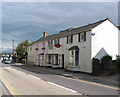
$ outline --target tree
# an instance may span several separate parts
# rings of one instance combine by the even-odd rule
[[[26,40],[21,43],[19,43],[16,49],[17,55],[17,59],[20,61],[22,61],[22,59],[25,59],[25,55],[27,51],[27,46],[31,44],[27,41],[29,40]]]

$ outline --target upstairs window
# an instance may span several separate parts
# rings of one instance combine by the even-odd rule
[[[45,43],[43,41],[43,47],[45,47]]]
[[[69,36],[67,36],[67,45],[69,43],[73,43],[73,35]]]
[[[82,33],[79,33],[78,36],[78,42],[82,41],[86,41],[86,32]]]
[[[54,40],[54,45],[59,44],[59,39],[55,39],[57,40]]]
[[[36,48],[38,48],[38,44],[36,44]]]
[[[53,44],[53,40],[49,40],[51,41],[48,41],[48,46],[51,46]]]

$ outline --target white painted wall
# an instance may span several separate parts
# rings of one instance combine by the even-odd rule
[[[117,58],[116,57],[117,54],[118,56],[118,28],[113,25],[109,20],[106,20],[106,21],[102,23],[96,27],[92,29],[92,33],[96,33],[95,34],[93,37],[92,35],[91,44],[92,42],[91,51],[92,54],[91,59],[101,50],[102,46],[103,47],[109,55],[113,56],[113,59]]]

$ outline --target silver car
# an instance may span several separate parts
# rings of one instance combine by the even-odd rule
[[[5,64],[10,64],[11,62],[11,60],[5,60]]]

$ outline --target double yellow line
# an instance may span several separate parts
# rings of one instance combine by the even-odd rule
[[[12,87],[7,83],[3,77],[1,79],[4,84],[11,94],[15,97],[21,97],[19,96],[18,95]]]

